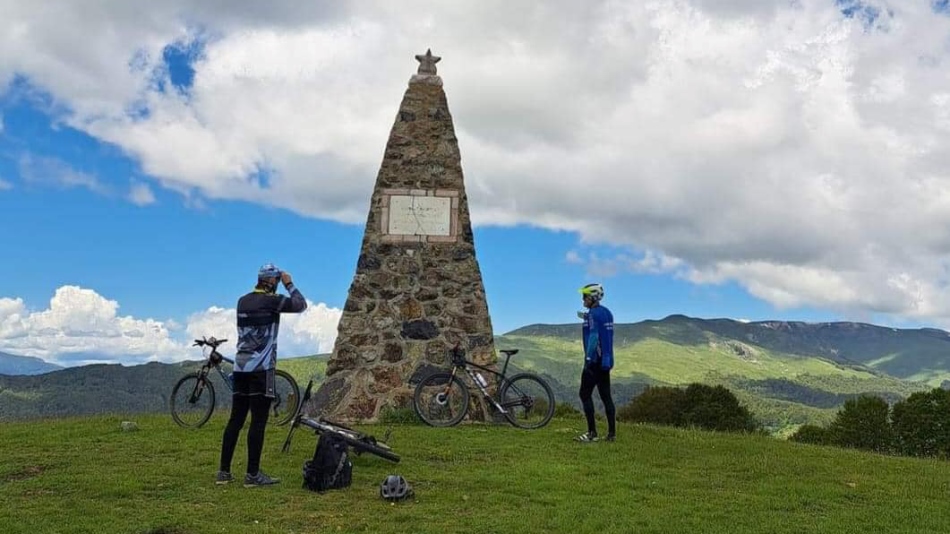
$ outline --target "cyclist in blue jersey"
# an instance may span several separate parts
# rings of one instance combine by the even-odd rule
[[[582,331],[585,359],[579,394],[587,421],[588,431],[575,439],[582,442],[598,441],[592,395],[596,386],[605,409],[608,425],[607,441],[614,441],[616,435],[615,420],[615,409],[610,390],[610,371],[614,365],[613,350],[613,333],[614,325],[613,316],[609,309],[601,304],[604,294],[604,288],[599,284],[586,284],[580,291],[586,312],[578,312],[578,316],[585,321]]]
[[[237,305],[238,338],[233,377],[232,411],[223,436],[219,470],[215,484],[226,484],[232,481],[231,463],[239,436],[249,412],[252,420],[247,434],[248,460],[244,483],[245,487],[265,486],[278,483],[279,479],[270,477],[259,469],[264,440],[264,432],[275,391],[275,375],[278,331],[281,313],[301,313],[307,308],[306,299],[294,285],[290,274],[282,271],[272,264],[266,264],[259,270],[257,284],[254,290],[240,298]],[[276,292],[278,284],[282,282],[289,295],[285,296]]]

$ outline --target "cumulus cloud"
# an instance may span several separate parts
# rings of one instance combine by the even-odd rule
[[[103,297],[92,290],[73,286],[64,286],[56,290],[46,309],[38,311],[29,311],[21,298],[0,298],[0,350],[19,355],[40,357],[49,362],[67,365],[103,362],[140,363],[147,361],[174,361],[184,359],[186,355],[181,344],[171,339],[167,327],[160,321],[118,315],[118,302]]]
[[[123,149],[163,186],[198,199],[238,198],[339,221],[360,222],[399,99],[415,66],[412,56],[430,46],[438,56],[459,139],[475,223],[530,226],[577,232],[584,243],[605,243],[629,251],[594,263],[604,273],[669,272],[697,283],[738,282],[758,297],[779,306],[811,305],[927,320],[950,320],[950,152],[950,50],[946,45],[950,19],[929,2],[797,0],[660,0],[642,3],[612,1],[521,3],[487,1],[474,3],[416,2],[300,3],[204,2],[199,6],[181,0],[41,4],[6,0],[0,45],[0,86],[19,74],[51,94],[64,122]],[[163,49],[198,42],[192,86],[171,90]]]
[[[143,319],[118,314],[119,304],[98,294],[94,290],[73,286],[64,286],[57,289],[47,308],[37,311],[29,310],[21,298],[0,297],[0,351],[20,355],[38,357],[50,362],[68,366],[95,363],[137,364],[152,361],[171,362],[197,359],[200,355],[191,345],[191,340],[204,336],[234,339],[234,309],[214,307],[191,315],[183,327],[174,321],[161,321],[149,318]],[[322,304],[312,304],[301,315],[286,315],[282,318],[280,338],[280,354],[286,357],[331,352],[336,336],[336,328],[342,311]]]

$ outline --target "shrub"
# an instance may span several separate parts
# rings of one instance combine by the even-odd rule
[[[711,386],[695,383],[688,386],[684,393],[682,420],[682,426],[690,426],[719,431],[748,432],[756,430],[758,426],[753,416],[745,407],[741,406],[738,400],[732,392],[723,386]]]
[[[680,422],[680,415],[684,393],[682,389],[662,386],[660,387],[648,387],[639,395],[635,397],[626,405],[620,408],[617,413],[617,420],[627,422],[640,422],[661,425],[678,426]]]
[[[554,418],[576,418],[581,416],[582,414],[578,409],[569,403],[563,402],[559,402],[555,404]]]
[[[685,390],[671,387],[650,387],[618,411],[618,421],[641,422],[661,425],[687,427],[695,427],[719,431],[755,431],[759,426],[750,412],[742,406],[732,392],[723,386],[711,386],[695,383],[689,385]]]
[[[827,428],[810,424],[805,424],[800,427],[789,438],[790,441],[820,445],[826,445],[830,444],[830,434]]]
[[[937,388],[927,392],[916,392],[906,399],[895,404],[892,411],[892,421],[895,448],[900,454],[912,456],[925,457],[937,456],[946,458],[950,456],[950,391]]]
[[[889,405],[885,400],[879,397],[870,395],[862,395],[853,399],[849,399],[838,413],[828,429],[831,443],[837,446],[885,453],[891,451],[893,447],[893,434],[889,419]]]

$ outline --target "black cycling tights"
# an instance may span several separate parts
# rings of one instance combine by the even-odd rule
[[[608,435],[615,436],[615,409],[610,390],[610,371],[585,368],[582,374],[579,394],[587,421],[589,434],[596,435],[596,430],[592,394],[595,387],[597,388],[605,409],[605,413],[608,423]]]
[[[221,471],[230,472],[231,463],[238,439],[247,417],[249,411],[251,415],[251,422],[247,437],[248,455],[247,474],[256,475],[260,468],[260,461],[264,440],[264,433],[269,414],[269,410],[272,399],[263,395],[246,396],[242,395],[233,395],[233,404],[229,421],[224,433],[220,466]]]

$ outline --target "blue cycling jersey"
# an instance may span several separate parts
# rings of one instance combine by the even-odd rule
[[[611,370],[614,364],[613,351],[613,331],[614,327],[613,316],[609,309],[600,305],[595,305],[586,315],[586,320],[583,327],[583,342],[585,353],[585,367],[597,367],[603,370]]]

